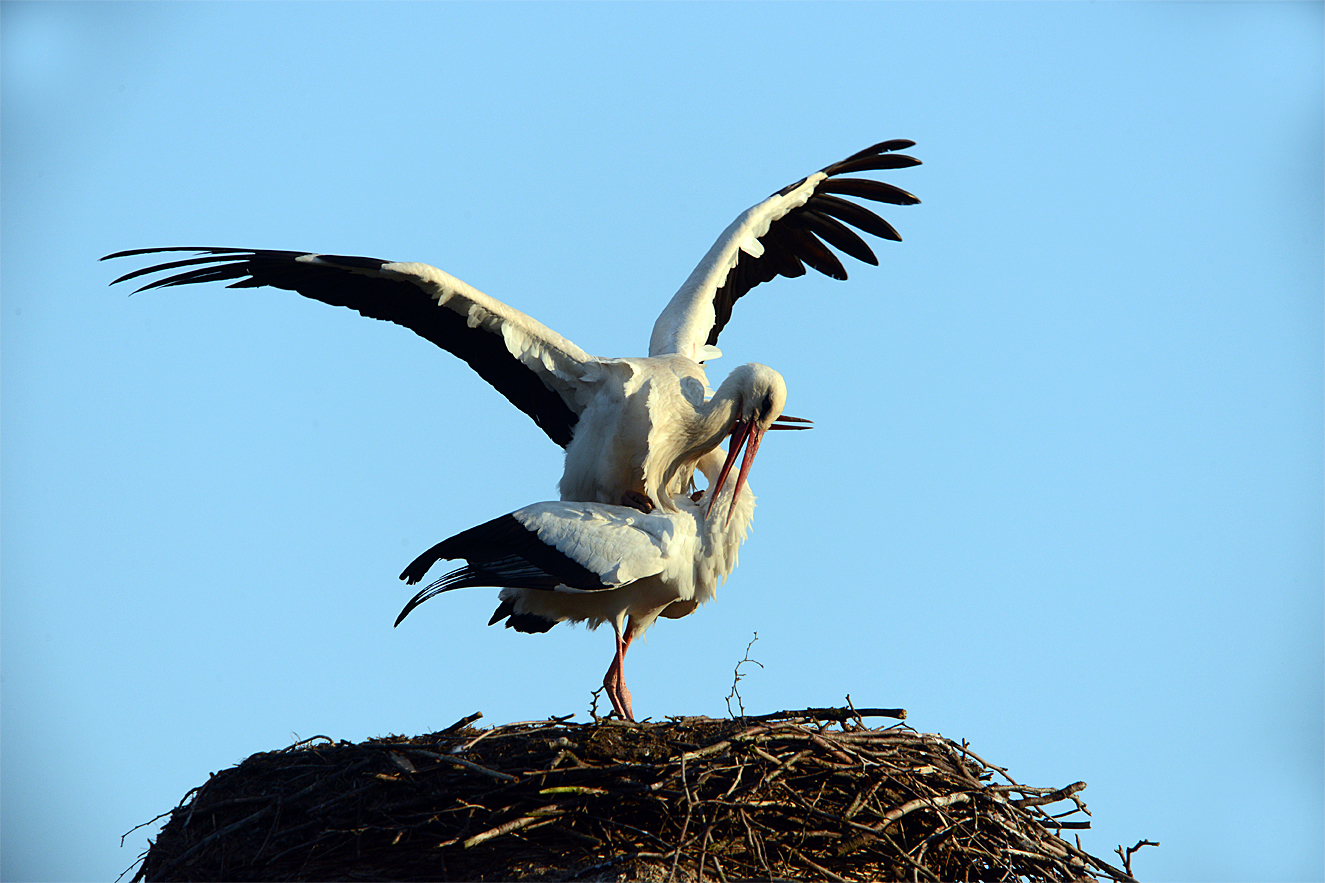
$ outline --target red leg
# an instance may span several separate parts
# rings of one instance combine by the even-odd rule
[[[634,721],[630,693],[624,682],[623,669],[625,655],[634,633],[628,629],[624,640],[618,632],[616,636],[616,651],[613,661],[604,678],[603,685],[612,704],[619,717],[625,720]]]

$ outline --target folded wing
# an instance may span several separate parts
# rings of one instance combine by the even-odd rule
[[[409,584],[417,584],[434,564],[443,559],[465,559],[467,564],[442,576],[419,592],[404,608],[395,623],[402,621],[413,609],[434,596],[455,589],[484,586],[567,593],[606,592],[677,567],[693,568],[695,526],[693,513],[668,513],[658,510],[649,515],[629,507],[592,503],[558,501],[534,504],[462,532],[433,546],[405,568],[400,577]]]

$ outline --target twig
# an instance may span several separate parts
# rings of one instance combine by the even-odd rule
[[[922,797],[908,802],[888,812],[883,815],[883,824],[876,829],[881,832],[894,822],[913,811],[926,808],[936,809],[966,802],[970,799],[970,794],[963,792],[959,792],[935,797]]]
[[[730,704],[732,699],[736,699],[740,713],[739,717],[745,718],[744,708],[737,685],[745,676],[740,671],[742,665],[746,663],[753,663],[763,669],[763,664],[749,658],[750,649],[758,639],[757,632],[754,632],[752,639],[747,645],[744,656],[741,660],[737,662],[733,672],[734,677],[731,691],[726,699],[729,717],[736,717],[732,712]]]
[[[135,826],[121,836],[121,849],[124,845],[124,840],[135,831],[152,824],[164,817],[171,815],[175,809],[171,809],[154,817],[153,819]]]
[[[152,879],[156,880],[167,879],[170,872],[192,854],[210,842],[224,838],[229,834],[246,826],[274,812],[276,806],[274,801],[258,811],[215,832],[197,843],[190,849],[182,853],[158,875]]]
[[[604,685],[591,692],[591,705],[589,709],[589,715],[594,722],[598,722],[603,719],[597,712],[597,706],[599,695],[605,691],[606,686]]]
[[[907,709],[895,708],[807,708],[802,710],[774,712],[762,715],[749,716],[748,720],[767,721],[806,719],[824,721],[843,722],[854,719],[858,720],[865,717],[885,717],[903,720],[907,718]]]
[[[1047,794],[1016,799],[1009,801],[1014,805],[1020,807],[1040,806],[1055,803],[1068,798],[1087,787],[1085,781],[1079,781],[1070,785]]]
[[[1123,869],[1128,876],[1134,876],[1131,865],[1132,854],[1147,846],[1159,847],[1160,843],[1142,839],[1135,845],[1126,849],[1125,854],[1121,845],[1115,848],[1115,852],[1123,859],[1124,868]]]
[[[680,771],[682,785],[687,807],[671,868],[667,879],[667,883],[674,881],[678,867],[682,850],[686,837],[695,803],[686,779],[686,757],[682,755]],[[702,876],[702,864],[699,872]]]
[[[500,781],[513,783],[519,781],[518,777],[506,773],[491,769],[459,757],[444,754],[426,749],[413,748],[405,750],[409,753],[442,761],[468,769],[479,774],[491,777]]]
[[[299,740],[291,744],[290,749],[297,749],[319,739],[324,740],[328,743],[334,745],[336,741],[328,736],[319,734],[305,739]]]
[[[276,809],[277,801],[273,800],[266,807],[207,836],[179,855],[168,865],[156,875],[154,879],[164,879],[189,856],[208,843],[215,841],[264,817]],[[287,799],[294,801],[330,783],[332,779],[328,777],[318,779]],[[345,769],[341,775],[347,775],[368,765],[369,760],[362,760]],[[215,777],[208,782],[214,781]]]
[[[466,727],[470,724],[484,717],[481,711],[476,711],[447,727],[440,732],[443,734],[451,734]]]
[[[864,723],[860,715],[854,706],[849,693],[844,697],[848,707],[854,715],[856,723],[858,727],[864,728]]]
[[[553,822],[554,818],[541,818],[533,816],[527,816],[508,822],[464,840],[462,845],[465,849],[469,849],[497,836],[532,825],[549,824]]]
[[[850,883],[847,879],[833,872],[810,859],[798,850],[793,848],[791,851],[798,859],[806,865],[830,880],[835,881],[835,883]]]

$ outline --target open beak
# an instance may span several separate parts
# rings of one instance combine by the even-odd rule
[[[745,446],[745,454],[737,478],[727,516],[728,524],[762,439],[763,432],[755,421],[737,421],[734,426],[730,437],[728,454],[718,477],[709,490],[710,502],[705,517],[709,515],[741,449]],[[769,425],[769,430],[797,430],[813,428],[813,421],[784,414],[780,416]]]
[[[731,516],[757,452],[763,432],[755,421],[737,421],[730,437],[728,454],[718,477],[711,490],[709,509],[705,517],[709,515],[742,448],[745,447],[745,454],[737,477],[727,515],[726,524],[730,522]]]
[[[780,415],[769,427],[769,429],[781,429],[796,430],[813,428],[813,421],[808,419],[796,417],[788,415]]]

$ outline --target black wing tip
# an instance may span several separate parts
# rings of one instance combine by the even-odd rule
[[[437,561],[451,556],[446,555],[444,548],[449,541],[449,539],[436,544],[415,558],[400,574],[399,579],[403,580],[409,585],[417,584]]]
[[[498,607],[488,622],[488,625],[491,626],[502,620],[515,614],[515,609],[513,601],[510,598],[502,599]]]
[[[909,139],[889,139],[875,144],[821,170],[825,177],[815,188],[815,193],[805,205],[792,212],[788,226],[801,228],[800,235],[785,237],[784,243],[792,247],[794,257],[834,280],[846,280],[849,276],[841,263],[819,240],[866,264],[878,266],[878,259],[866,242],[846,225],[850,225],[883,239],[900,242],[902,238],[890,223],[856,204],[843,205],[843,200],[829,201],[822,212],[813,203],[816,195],[835,193],[899,205],[917,205],[921,201],[912,194],[893,185],[870,178],[844,178],[839,176],[849,173],[904,168],[921,164],[917,158],[892,152],[913,147],[916,142]],[[802,184],[803,180],[780,192],[785,193]],[[776,274],[787,275],[778,267]]]
[[[105,260],[151,254],[174,252],[193,252],[199,254],[233,254],[240,253],[253,254],[258,250],[228,247],[174,246],[167,247],[154,247],[125,250],[103,256],[100,260]]]
[[[513,629],[518,632],[528,634],[543,633],[548,631],[557,624],[557,620],[552,620],[538,615],[525,613],[527,614],[513,614],[507,618],[505,627]]]
[[[894,185],[870,178],[830,176],[819,183],[816,189],[816,195],[825,194],[834,194],[896,205],[910,205],[917,204],[921,201],[912,194]],[[854,168],[848,171],[860,171]]]
[[[880,265],[872,249],[849,226],[884,240],[902,242],[902,238],[890,223],[847,197],[900,205],[920,204],[920,200],[906,191],[873,178],[840,177],[849,173],[905,168],[922,164],[917,158],[894,152],[916,146],[912,139],[890,139],[876,143],[820,170],[821,176],[807,202],[776,219],[761,239],[766,249],[760,258],[741,257],[720,283],[713,299],[717,315],[706,341],[715,345],[731,314],[732,304],[753,288],[778,276],[794,278],[805,274],[807,266],[835,280],[847,280],[847,272],[829,245],[870,266]],[[805,177],[775,192],[772,197],[785,196],[805,184]]]
[[[170,250],[183,250],[174,248],[141,248],[137,249],[123,250],[102,256],[99,260],[101,261],[141,255],[158,253]]]
[[[393,627],[397,627],[413,610],[428,600],[438,595],[456,588],[464,587],[463,578],[468,572],[466,567],[447,574],[441,578],[431,583],[418,592],[404,607],[396,619]]]
[[[427,600],[431,596],[433,587],[430,586],[414,596],[404,607],[397,617],[392,628],[398,627],[403,620],[417,607]]]
[[[487,624],[491,626],[504,619],[505,628],[513,629],[518,632],[530,634],[535,633],[544,633],[556,625],[557,621],[537,614],[516,612],[514,601],[510,597],[502,600]]]
[[[304,272],[296,269],[302,259],[311,259],[309,267],[330,267],[338,270],[361,271],[376,271],[391,261],[378,258],[342,255],[332,255],[303,251],[217,247],[175,246],[126,250],[105,256],[101,260],[116,258],[186,252],[194,256],[155,264],[124,274],[112,281],[112,285],[150,275],[187,268],[194,268],[144,284],[132,293],[155,289],[219,281],[228,282],[227,288],[259,287],[268,286],[293,289],[305,293],[292,274]]]
[[[184,252],[194,253],[195,257],[152,265],[122,275],[111,282],[111,286],[144,276],[188,266],[213,265],[212,269],[225,265],[225,261],[233,261],[240,255],[250,258],[260,253],[251,249],[186,246],[144,248],[126,250],[103,256],[100,261],[137,256]],[[198,279],[195,273],[208,271],[204,268],[197,271],[183,273],[143,285],[131,293],[137,293],[151,289],[181,285],[202,281],[213,281],[213,277],[207,276]]]
[[[914,147],[916,142],[909,139],[891,139],[877,143],[855,153],[821,170],[826,172],[831,168],[863,160],[878,159],[884,154]],[[921,160],[908,156],[895,156],[884,158],[889,168],[904,167],[921,164]]]

